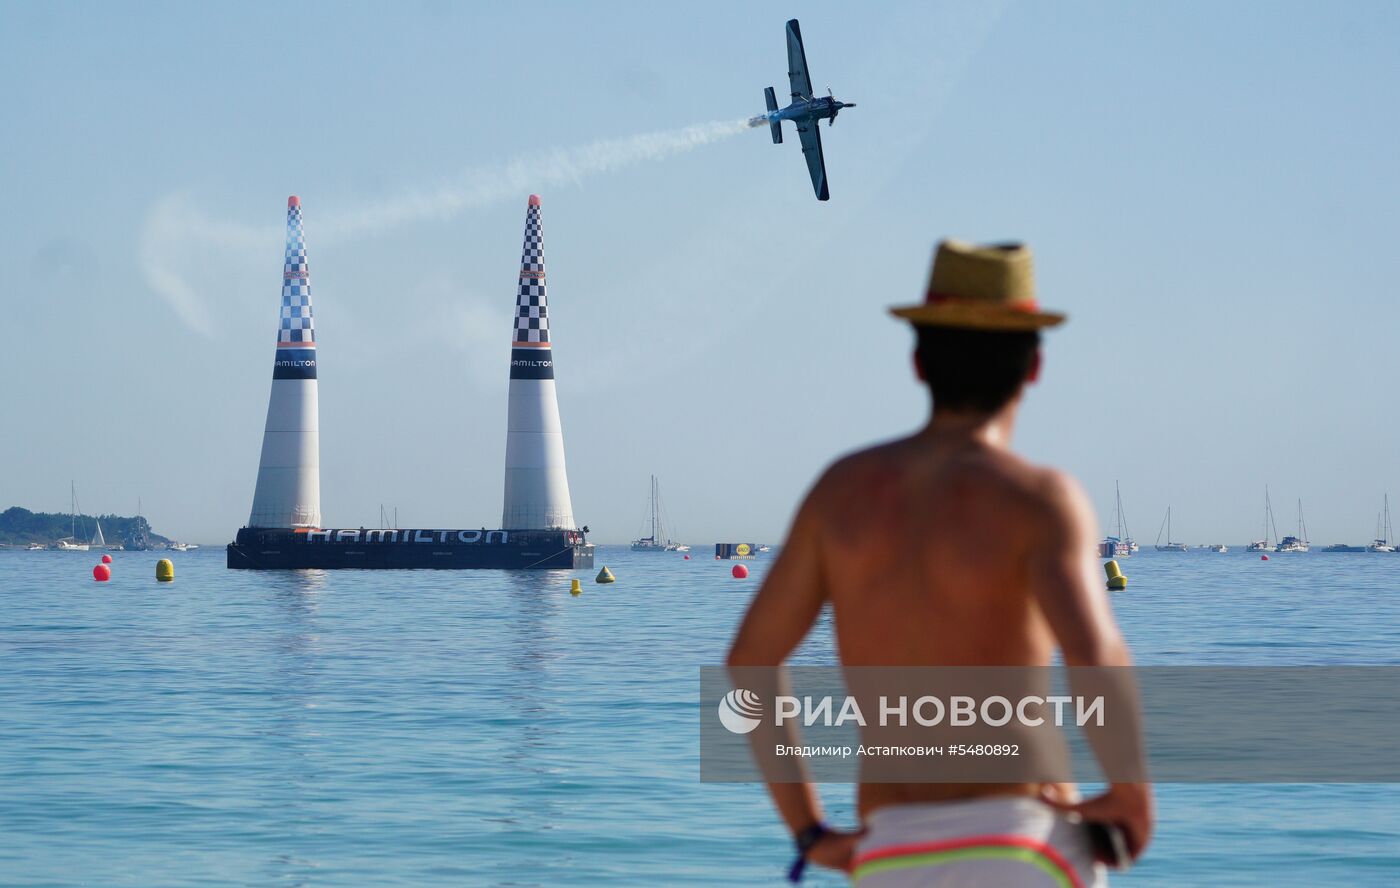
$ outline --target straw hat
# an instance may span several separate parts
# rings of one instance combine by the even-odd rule
[[[998,331],[1029,331],[1060,324],[1067,318],[1063,313],[1041,312],[1035,297],[1033,265],[1030,249],[1018,242],[977,246],[949,239],[937,246],[924,304],[891,308],[892,314],[919,326],[941,326]]]

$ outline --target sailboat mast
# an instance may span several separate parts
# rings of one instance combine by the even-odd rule
[[[1266,545],[1268,541],[1269,521],[1269,514],[1268,491],[1266,485],[1266,490],[1265,513],[1263,519],[1263,539]]]
[[[1276,526],[1276,522],[1272,514],[1271,505],[1268,489],[1266,484],[1266,513],[1265,542],[1268,543],[1268,532],[1272,529],[1274,539],[1277,543],[1279,539]]]

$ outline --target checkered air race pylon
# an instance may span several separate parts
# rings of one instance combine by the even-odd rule
[[[287,233],[280,316],[272,385],[260,463],[249,526],[269,528],[319,527],[321,522],[319,488],[319,438],[317,362],[309,277],[299,197],[288,198]]]
[[[547,306],[540,198],[531,194],[528,205],[512,343],[503,525],[505,529],[575,528],[567,480],[563,439],[557,402]]]

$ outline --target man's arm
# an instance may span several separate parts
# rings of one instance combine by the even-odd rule
[[[1131,658],[1112,613],[1093,555],[1097,522],[1086,496],[1073,480],[1060,473],[1052,473],[1046,483],[1043,521],[1039,522],[1038,532],[1032,541],[1029,561],[1030,581],[1036,598],[1061,648],[1067,666],[1131,666]]]
[[[823,572],[818,498],[822,487],[820,482],[801,507],[779,555],[741,623],[726,661],[736,682],[770,700],[787,690],[787,679],[781,665],[807,634],[829,596]],[[791,720],[779,728],[766,720],[749,737],[756,761],[765,775],[771,797],[791,832],[796,836],[823,820],[820,803],[800,760],[789,756],[776,763],[773,755],[775,744],[800,745],[799,733]],[[854,835],[832,832],[813,847],[807,856],[817,863],[846,870],[854,848]]]
[[[1112,738],[1089,730],[1088,737],[1101,764],[1109,771],[1108,760],[1130,759],[1139,773],[1145,773],[1135,682],[1131,678],[1131,655],[1115,621],[1093,554],[1098,525],[1086,496],[1074,481],[1057,472],[1047,477],[1044,520],[1031,544],[1028,566],[1033,592],[1059,644],[1076,693],[1083,693],[1085,671],[1073,667],[1108,667],[1093,673],[1089,682],[1097,692],[1109,687],[1114,717]],[[1061,808],[1079,813],[1085,820],[1115,824],[1124,830],[1132,858],[1140,855],[1150,840],[1153,819],[1150,783],[1113,783],[1105,794],[1076,804],[1049,797],[1045,800]]]

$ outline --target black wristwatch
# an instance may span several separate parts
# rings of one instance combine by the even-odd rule
[[[789,881],[795,884],[801,882],[807,863],[807,853],[823,838],[832,831],[823,823],[818,821],[799,832],[795,837],[795,843],[797,850],[797,856],[789,870],[788,877]]]

